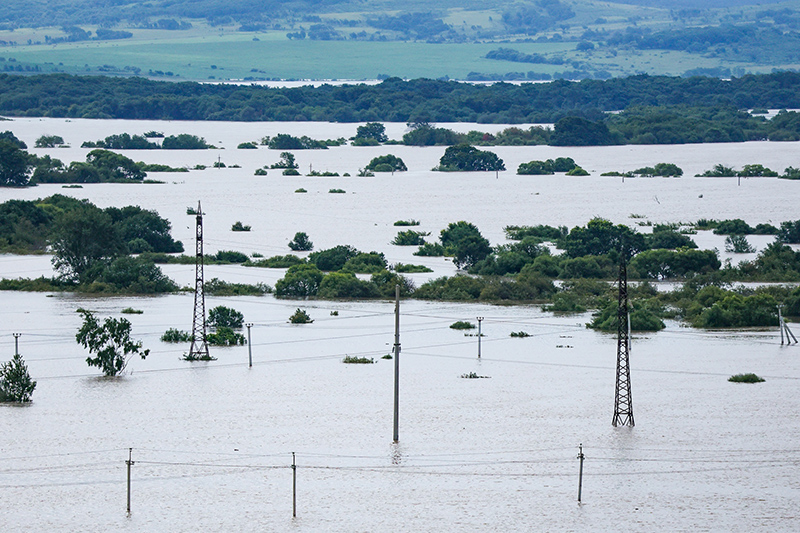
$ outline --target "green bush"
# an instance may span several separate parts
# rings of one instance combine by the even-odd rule
[[[231,230],[231,231],[240,232],[247,232],[251,231],[251,226],[249,225],[243,225],[239,220],[232,225]]]
[[[370,170],[376,172],[384,172],[407,171],[407,168],[402,159],[390,154],[373,158],[365,168],[366,170]]]
[[[192,341],[192,334],[188,332],[176,329],[177,328],[170,328],[161,336],[160,340],[164,342],[173,343],[183,343]]]
[[[256,261],[249,261],[244,264],[244,266],[260,267],[265,268],[286,268],[305,263],[305,261],[297,256],[289,254],[282,256],[276,256]]]
[[[395,221],[393,225],[396,226],[419,226],[421,223],[417,220],[412,219],[410,220],[399,220]]]
[[[420,246],[425,244],[425,237],[431,234],[428,232],[421,232],[413,230],[400,231],[390,243],[391,244],[399,246]]]
[[[745,373],[741,374],[734,375],[728,378],[728,382],[745,383],[758,383],[763,382],[766,380],[753,373]]]
[[[294,236],[293,240],[289,242],[288,246],[291,250],[296,251],[309,251],[313,249],[313,242],[309,240],[308,235],[304,232],[297,232]]]
[[[240,143],[237,147],[237,149],[257,149],[257,147],[256,143],[252,142],[242,142],[244,143]]]
[[[476,327],[474,324],[467,321],[457,321],[450,325],[450,329],[462,330],[466,330],[475,329]]]
[[[142,310],[135,309],[131,307],[128,307],[121,310],[122,315],[123,314],[143,314]]]
[[[242,313],[234,309],[223,306],[218,306],[213,308],[209,311],[208,320],[209,325],[218,329],[222,328],[239,329],[243,328],[244,318]]]
[[[214,346],[234,346],[246,344],[246,338],[241,334],[236,332],[231,328],[223,326],[217,328],[215,332],[207,335],[206,338],[208,344]]]
[[[286,298],[304,298],[316,295],[324,276],[323,272],[313,264],[301,264],[289,267],[284,277],[276,282],[275,287],[275,292],[276,296]]]
[[[342,189],[336,188],[332,188],[334,189],[329,189],[329,193],[339,194],[343,194],[347,192],[346,191]]]
[[[342,362],[346,364],[371,364],[375,363],[374,359],[370,358],[362,357],[349,356],[345,356]]]
[[[215,260],[220,262],[239,263],[244,263],[248,261],[248,257],[246,254],[236,251],[226,251],[220,250],[213,256]]]
[[[342,272],[333,272],[324,276],[317,293],[317,298],[334,299],[357,298],[375,298],[379,296],[377,287],[372,283],[358,279],[354,274]]]
[[[391,267],[395,272],[400,273],[428,273],[433,272],[433,270],[423,265],[407,264],[401,263],[397,263]]]
[[[293,324],[304,324],[313,323],[313,321],[310,317],[306,312],[307,311],[297,308],[294,314],[290,316],[289,321]]]

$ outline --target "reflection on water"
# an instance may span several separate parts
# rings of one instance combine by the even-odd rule
[[[249,369],[247,346],[213,350],[218,361],[191,364],[180,359],[188,346],[161,343],[159,337],[167,328],[189,329],[192,315],[191,293],[147,298],[102,298],[73,295],[2,293],[0,352],[13,354],[12,332],[21,332],[20,349],[38,386],[30,407],[0,406],[0,487],[4,489],[0,520],[7,530],[56,531],[284,531],[507,531],[536,530],[601,531],[624,528],[634,530],[790,531],[800,529],[798,462],[800,348],[780,347],[778,331],[703,332],[669,321],[664,332],[632,337],[631,368],[637,427],[612,428],[615,337],[585,329],[590,314],[555,316],[535,306],[512,307],[412,301],[403,304],[400,442],[392,445],[393,361],[380,359],[394,339],[394,302],[281,301],[271,297],[208,298],[207,306],[226,305],[241,311],[252,326],[253,367]],[[451,221],[472,220],[494,244],[505,242],[502,227],[509,224],[578,225],[597,215],[628,224],[632,212],[658,223],[737,217],[753,223],[796,219],[794,182],[771,179],[690,179],[601,179],[598,173],[674,161],[690,175],[720,162],[734,166],[758,162],[779,171],[796,159],[798,143],[754,143],[706,146],[579,148],[497,147],[510,171],[499,175],[430,173],[444,148],[352,147],[297,153],[302,167],[353,173],[375,156],[391,152],[404,158],[410,172],[366,178],[255,177],[254,169],[278,160],[275,150],[235,150],[237,143],[283,132],[328,139],[355,134],[355,124],[225,124],[21,119],[5,124],[31,146],[41,133],[62,135],[74,148],[45,151],[66,161],[84,158],[80,142],[122,132],[196,133],[225,148],[222,152],[127,153],[137,160],[191,166],[221,158],[243,168],[157,175],[165,185],[94,185],[72,190],[53,185],[0,191],[0,200],[70,193],[103,206],[137,204],[169,217],[175,234],[191,249],[194,225],[185,208],[203,199],[207,248],[285,255],[294,232],[306,231],[319,249],[343,243],[386,253],[388,261],[430,265],[435,271],[416,280],[455,272],[443,258],[417,258],[411,249],[387,244],[397,232],[394,220],[416,218],[434,236]],[[129,306],[145,312],[126,316],[151,356],[131,361],[126,376],[100,378],[73,337],[80,323],[79,306],[113,317]],[[569,155],[594,174],[585,178],[514,176],[519,162]],[[233,281],[275,283],[283,271],[210,265],[205,274]],[[48,275],[49,257],[2,257],[0,271],[4,277]],[[483,316],[480,362],[475,339],[449,328],[451,322]],[[132,516],[125,517],[127,453],[133,447]],[[164,270],[182,285],[192,284],[193,266],[167,265]],[[584,444],[583,506],[576,506],[578,443]],[[768,380],[758,385],[728,383],[727,376],[752,371]],[[297,520],[292,519],[291,451],[297,452]],[[305,308],[315,321],[300,328],[287,323],[297,306]],[[703,232],[696,237],[700,246],[722,248],[722,237]],[[345,354],[375,358],[373,365],[342,365]],[[248,234],[229,231],[236,219],[254,227]],[[405,125],[389,125],[390,137],[399,137]],[[532,337],[511,338],[509,333],[523,329]],[[326,193],[332,187],[347,189],[346,196]],[[461,379],[472,371],[491,379]]]

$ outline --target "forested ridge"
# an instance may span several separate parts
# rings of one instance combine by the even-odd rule
[[[800,108],[800,73],[779,72],[765,75],[749,75],[728,80],[704,77],[685,78],[643,75],[605,80],[564,81],[520,85],[499,83],[487,86],[428,79],[403,80],[392,77],[377,85],[354,85],[287,88],[217,84],[159,82],[136,77],[88,77],[59,74],[31,76],[0,75],[0,114],[11,116],[178,120],[295,121],[365,122],[370,121],[406,122],[415,121],[504,123],[553,122],[566,116],[580,116],[598,120],[604,111],[622,110],[634,106],[672,106],[756,108]]]

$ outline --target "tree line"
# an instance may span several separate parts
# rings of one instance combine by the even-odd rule
[[[11,116],[47,116],[51,117],[180,120],[383,122],[416,122],[553,123],[569,115],[595,120],[602,119],[604,112],[622,110],[638,106],[649,108],[684,106],[743,109],[756,108],[800,108],[800,73],[779,72],[765,75],[749,75],[729,80],[702,77],[684,78],[642,75],[604,80],[584,80],[580,82],[557,80],[550,83],[517,85],[501,83],[486,86],[440,80],[420,79],[406,81],[392,77],[375,86],[361,84],[336,86],[280,88],[187,82],[176,83],[155,81],[139,78],[73,76],[62,74],[26,76],[0,75],[0,113]]]

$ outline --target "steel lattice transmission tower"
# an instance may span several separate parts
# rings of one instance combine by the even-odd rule
[[[210,358],[208,349],[207,338],[207,326],[205,309],[204,290],[204,267],[203,244],[203,229],[202,210],[199,200],[196,219],[196,259],[195,264],[196,268],[192,336],[191,347],[186,359],[193,360],[204,359],[206,360]]]
[[[618,332],[615,397],[615,404],[612,425],[615,427],[619,425],[635,425],[633,412],[629,361],[630,347],[630,319],[628,303],[626,251],[623,247],[620,254],[618,306]]]

